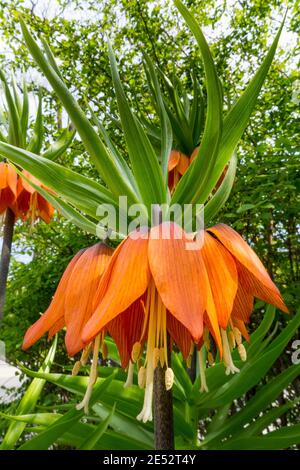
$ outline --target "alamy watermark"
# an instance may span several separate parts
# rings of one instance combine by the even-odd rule
[[[127,237],[134,238],[182,239],[186,239],[185,248],[188,250],[199,250],[203,244],[204,216],[204,208],[203,204],[152,204],[149,208],[144,204],[135,204],[129,205],[126,196],[119,196],[118,205],[106,204],[102,204],[98,206],[96,214],[99,219],[96,233],[99,238],[104,239],[109,238],[113,240]],[[176,222],[176,228],[174,231],[174,225],[165,222]],[[160,226],[159,230],[151,230],[155,226]]]

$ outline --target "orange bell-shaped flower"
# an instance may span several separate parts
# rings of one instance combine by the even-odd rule
[[[16,172],[12,166],[5,162],[1,162],[0,165],[0,215],[4,213],[8,207],[15,212],[16,209],[15,204],[17,196],[17,183],[18,177]]]
[[[18,216],[23,218],[24,221],[30,219],[33,223],[37,218],[41,218],[45,223],[49,223],[51,221],[54,211],[53,206],[32,186],[24,179],[19,176],[17,186],[17,198],[16,202],[18,214]],[[22,173],[25,177],[35,185],[42,188],[47,189],[44,185],[28,172],[23,169]]]

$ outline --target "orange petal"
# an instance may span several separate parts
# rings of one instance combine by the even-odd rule
[[[26,180],[21,177],[21,178],[18,179],[22,181],[21,182],[23,189],[31,194],[35,193],[36,191]],[[42,186],[41,185],[40,181],[28,172],[29,171],[23,170],[22,173],[29,181],[32,181],[32,183],[38,186]]]
[[[191,162],[195,159],[198,154],[199,150],[199,147],[196,147],[193,151],[190,157],[190,162]]]
[[[38,209],[40,218],[46,223],[50,223],[51,220],[54,212],[54,209],[52,205],[43,197],[39,194],[37,195],[38,205]]]
[[[168,312],[167,315],[167,329],[170,335],[172,340],[175,342],[182,354],[185,361],[189,355],[191,348],[192,338],[189,332],[173,315]]]
[[[177,167],[178,172],[182,175],[186,172],[188,168],[190,163],[190,159],[184,154],[182,154],[181,152],[180,157]]]
[[[180,152],[176,150],[172,150],[170,153],[168,164],[168,170],[169,172],[173,170],[178,165],[180,158],[181,154]]]
[[[223,224],[219,224],[209,229],[209,232],[213,233],[221,242],[251,275],[252,283],[256,280],[255,285],[256,290],[261,295],[257,297],[264,299],[260,296],[264,293],[270,298],[273,297],[272,303],[282,310],[288,312],[287,308],[283,302],[279,291],[271,279],[263,265],[258,257],[248,244],[244,241],[240,235],[231,228]]]
[[[0,190],[0,214],[2,214],[8,207],[13,208],[14,203],[15,201],[15,197],[13,193],[9,187],[5,187],[7,188]]]
[[[203,333],[203,315],[206,305],[206,273],[204,263],[199,249],[195,250],[186,250],[188,239],[184,232],[179,226],[174,223],[164,222],[164,223],[151,229],[148,252],[151,272],[157,289],[164,304],[171,314],[186,327],[195,341],[198,342]],[[163,238],[162,231],[169,232],[169,239]]]
[[[42,335],[53,327],[61,318],[64,314],[64,306],[65,294],[68,281],[74,267],[77,262],[80,258],[84,251],[85,250],[80,250],[71,261],[67,267],[59,283],[56,291],[50,305],[44,314],[32,325],[28,329],[23,340],[22,349],[27,349],[35,343]]]
[[[61,316],[56,322],[49,330],[48,335],[48,340],[50,339],[63,328],[65,327],[65,320],[64,316]]]
[[[215,304],[210,287],[208,284],[207,289],[207,301],[206,310],[204,314],[204,322],[208,328],[213,337],[218,348],[221,356],[223,351],[222,347],[222,343],[219,325],[218,317]]]
[[[7,163],[3,162],[0,162],[0,189],[3,189],[7,187],[7,167],[8,167]]]
[[[273,305],[284,312],[288,313],[288,310],[281,296],[279,291],[275,285],[272,281],[272,289],[259,282],[257,278],[252,273],[239,263],[237,263],[240,281],[243,285],[244,289],[248,294],[252,294],[253,296],[258,298],[269,304]]]
[[[240,331],[245,340],[249,342],[250,340],[250,336],[248,332],[244,323],[245,322],[239,319],[235,318],[233,320],[233,326],[236,326]]]
[[[65,319],[67,330],[65,341],[69,356],[73,356],[85,346],[81,339],[81,333],[84,326],[91,316],[93,312],[93,304],[94,296],[103,273],[110,259],[113,250],[103,243],[97,243],[94,246],[87,248],[75,265],[69,278],[66,289],[64,306],[65,308]]]
[[[253,310],[254,297],[253,294],[248,292],[240,276],[239,277],[239,284],[236,296],[234,302],[231,317],[235,319],[238,319],[244,322],[249,322],[249,319]]]
[[[111,321],[117,316],[124,311],[137,299],[145,292],[150,280],[150,273],[148,261],[148,241],[145,237],[142,231],[136,231],[124,240],[116,256],[113,255],[111,262],[108,266],[101,280],[97,294],[100,299],[100,303],[97,307],[92,317],[88,322],[83,331],[82,338],[85,343],[89,342]]]
[[[7,173],[7,184],[14,195],[16,198],[17,194],[17,184],[18,176],[14,168],[9,165],[8,164]]]
[[[238,275],[234,259],[222,244],[207,232],[204,232],[204,244],[201,251],[206,268],[216,310],[220,326],[225,329],[226,329],[230,316],[237,291],[238,283]]]
[[[107,329],[110,335],[114,340],[118,349],[122,367],[126,368],[131,357],[131,354],[134,343],[139,342],[142,331],[143,323],[145,315],[142,305],[142,299],[139,298],[129,306],[127,310],[119,315],[107,324]]]

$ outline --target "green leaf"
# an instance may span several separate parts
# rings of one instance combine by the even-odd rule
[[[156,154],[143,128],[131,111],[124,92],[118,73],[116,61],[111,47],[109,44],[109,56],[113,82],[117,99],[121,120],[134,175],[143,201],[149,209],[152,204],[166,203],[166,188]]]
[[[51,144],[47,149],[42,155],[43,157],[51,160],[55,160],[62,156],[69,147],[75,135],[75,131],[66,128],[62,133],[59,139]]]
[[[110,191],[98,183],[54,162],[42,157],[38,156],[23,149],[18,148],[2,142],[0,142],[0,154],[9,160],[25,169],[47,187],[53,190],[56,194],[72,204],[80,210],[84,210],[86,214],[90,215],[97,219],[97,210],[100,204],[106,203],[115,206],[117,205]]]
[[[26,146],[27,134],[28,129],[29,115],[29,103],[26,79],[25,74],[23,77],[23,87],[22,91],[23,95],[22,112],[21,113],[20,122],[21,130],[23,138],[23,144],[25,148]]]
[[[193,100],[190,114],[189,119],[190,126],[193,131],[193,144],[194,148],[199,144],[199,140],[204,124],[204,101],[200,85],[197,80],[196,75],[194,70],[193,72]]]
[[[23,175],[22,178],[30,184],[37,191],[65,217],[69,222],[74,224],[79,228],[87,232],[98,236],[98,238],[104,238],[108,235],[106,229],[100,225],[93,222],[74,209],[71,205],[65,202],[49,192],[43,188],[35,184]],[[116,237],[115,233],[110,232],[110,234]],[[17,168],[16,171],[21,174]],[[122,235],[118,234],[118,238]]]
[[[213,408],[221,406],[232,401],[248,391],[252,387],[257,384],[270,368],[274,362],[279,356],[284,349],[289,340],[292,338],[300,323],[300,310],[296,316],[292,319],[284,329],[269,345],[258,357],[256,355],[244,363],[239,374],[235,374],[229,381],[217,389],[209,398],[209,406]],[[205,406],[205,400],[201,399],[201,406]]]
[[[5,419],[12,421],[15,421],[25,423],[30,425],[47,426],[51,425],[53,423],[59,418],[63,415],[56,413],[39,413],[19,415],[11,415],[0,412],[0,416],[1,416]]]
[[[115,405],[114,405],[110,412],[104,420],[97,425],[95,430],[89,435],[87,437],[80,446],[78,450],[89,450],[93,449],[101,438],[108,427],[115,411]]]
[[[300,443],[300,424],[281,428],[275,431],[271,432],[266,435],[262,437],[251,437],[241,438],[229,441],[229,442],[219,446],[218,449],[227,450],[279,450],[286,449],[291,446],[296,445]]]
[[[211,198],[204,207],[204,220],[206,224],[210,223],[210,222],[219,212],[226,202],[231,192],[234,183],[236,172],[237,160],[235,152],[231,159],[224,179],[219,187]]]
[[[63,104],[80,136],[84,144],[101,176],[113,194],[117,196],[122,195],[127,195],[130,204],[139,200],[125,174],[121,172],[117,162],[114,160],[113,156],[109,153],[81,108],[65,84],[44,55],[21,17],[20,22],[24,38],[28,48],[34,59],[39,66]]]
[[[71,429],[74,424],[80,421],[80,420],[84,415],[84,410],[77,410],[74,406],[74,408],[70,410],[51,425],[43,432],[25,443],[18,449],[23,450],[47,450],[59,437],[70,429]],[[90,402],[91,406],[98,400],[105,389],[109,386],[115,375],[113,372],[109,377],[102,381],[95,384],[92,396]]]
[[[17,107],[14,99],[11,93],[5,75],[0,68],[0,79],[2,82],[4,87],[5,95],[9,113],[9,140],[12,144],[16,145],[20,145],[22,142],[22,136],[21,129],[20,120]]]
[[[298,405],[300,400],[299,398],[285,404],[281,406],[276,407],[267,412],[257,419],[240,434],[240,437],[258,435],[271,424],[275,422],[281,416],[286,413],[292,408]]]
[[[249,203],[248,204],[244,204],[238,208],[236,212],[238,213],[236,214],[239,214],[245,212],[254,208],[255,208],[255,204]]]
[[[168,179],[168,166],[169,156],[171,151],[172,145],[172,130],[169,118],[165,108],[164,103],[159,84],[152,61],[148,56],[144,54],[149,74],[149,78],[151,79],[153,92],[155,94],[155,98],[159,114],[161,126],[161,152],[160,159],[162,171],[163,176],[166,184]]]
[[[35,378],[31,383],[27,389],[18,406],[16,412],[17,415],[23,415],[29,413],[33,411],[39,398],[41,394],[46,381],[40,378]],[[20,422],[11,423],[3,439],[0,449],[5,450],[13,449],[14,446],[23,432],[26,426],[26,423]],[[47,373],[49,372],[54,359],[57,343],[57,336],[55,338],[45,360],[39,370],[39,373]]]
[[[122,434],[127,435],[136,440],[142,442],[147,446],[151,446],[154,440],[153,433],[146,430],[144,425],[136,420],[136,416],[127,416],[117,410],[112,417],[110,424],[111,428],[116,432]],[[106,414],[112,408],[102,403],[100,404],[94,404],[93,409],[98,416],[103,419]]]
[[[38,154],[40,153],[43,143],[44,130],[43,125],[42,103],[42,97],[41,92],[40,90],[39,96],[39,100],[37,113],[33,131],[33,135],[28,144],[27,149],[29,151]]]
[[[244,425],[251,422],[256,416],[273,402],[284,389],[298,376],[300,369],[300,365],[294,365],[289,368],[274,378],[260,389],[249,401],[242,410],[229,418],[219,429],[215,429],[212,433],[208,434],[203,443],[204,448],[212,448],[219,443],[222,438],[230,435],[241,434]],[[245,428],[245,433],[250,427]]]
[[[224,168],[231,157],[235,149],[247,126],[250,117],[256,105],[257,99],[273,60],[284,22],[284,20],[275,38],[273,43],[268,52],[260,67],[250,82],[245,90],[236,103],[230,110],[224,119],[223,131],[217,160],[213,171],[207,183],[205,192],[201,196],[199,202],[205,202],[205,201],[215,186]]]
[[[207,110],[205,127],[201,143],[198,154],[183,177],[181,179],[172,197],[172,203],[191,203],[198,202],[205,190],[207,181],[214,166],[217,156],[222,129],[222,96],[220,83],[209,47],[201,30],[196,21],[186,7],[182,4],[180,0],[173,0],[176,6],[182,15],[196,39],[202,55],[206,77],[207,97]]]

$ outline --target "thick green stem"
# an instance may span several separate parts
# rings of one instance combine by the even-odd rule
[[[8,208],[6,211],[4,225],[3,236],[3,240],[0,265],[0,321],[2,320],[3,316],[6,288],[8,274],[11,254],[11,249],[14,230],[15,216],[12,210]]]
[[[154,379],[154,422],[155,444],[155,450],[174,450],[174,437],[173,414],[173,406],[172,389],[168,391],[166,390],[165,381],[165,368],[162,368],[159,363],[155,370]],[[168,356],[169,367],[171,367],[170,341],[168,337]]]

